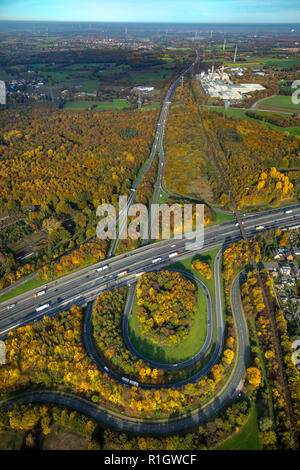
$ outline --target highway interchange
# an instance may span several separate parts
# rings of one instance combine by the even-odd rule
[[[197,253],[208,251],[215,248],[225,246],[242,238],[237,223],[234,221],[205,228],[204,247],[192,251],[186,250],[186,238],[160,241],[140,247],[130,252],[109,258],[103,261],[87,267],[47,284],[44,296],[34,297],[35,293],[42,291],[43,287],[34,289],[0,304],[0,338],[5,337],[8,331],[16,327],[42,317],[46,312],[35,312],[38,305],[49,303],[47,315],[55,314],[73,304],[82,305],[91,300],[101,291],[136,281],[136,274],[172,265],[174,261],[189,258]],[[286,214],[286,209],[277,209],[246,217],[243,220],[246,233],[250,237],[258,233],[256,227],[263,224],[265,229],[286,228],[300,225],[300,206],[292,206],[292,214]],[[108,265],[108,270],[101,272],[95,271],[100,267]],[[177,257],[170,259],[169,255],[175,252],[179,253]],[[154,264],[151,260],[161,258],[161,261]],[[122,277],[117,275],[125,271],[129,272]],[[8,309],[12,304],[16,304],[13,308]]]
[[[215,260],[214,273],[216,298],[214,306],[208,288],[196,278],[192,279],[205,291],[207,302],[208,325],[205,343],[196,356],[183,363],[175,365],[165,365],[148,362],[154,367],[158,366],[166,369],[181,368],[195,363],[205,354],[212,345],[214,328],[216,327],[215,347],[210,353],[209,360],[203,368],[191,377],[168,387],[178,387],[190,382],[195,382],[203,375],[208,373],[213,365],[218,362],[222,354],[224,326],[220,273],[221,254],[227,245],[242,238],[240,229],[236,221],[205,227],[204,245],[196,247],[192,250],[187,249],[187,238],[158,241],[154,243],[143,245],[137,249],[114,257],[117,241],[112,246],[109,258],[51,282],[44,286],[27,292],[0,304],[0,338],[4,339],[10,330],[40,319],[45,315],[55,315],[63,310],[67,310],[71,305],[87,306],[87,312],[84,318],[83,333],[84,344],[89,355],[103,372],[108,372],[115,380],[124,384],[121,377],[108,369],[99,357],[93,344],[91,332],[91,318],[93,301],[102,292],[123,285],[131,285],[123,319],[123,331],[125,344],[136,356],[141,357],[131,344],[128,333],[128,320],[133,302],[135,286],[138,274],[168,267],[172,268],[173,263],[216,248],[221,248]],[[212,415],[236,395],[242,383],[246,366],[247,346],[247,329],[240,304],[239,289],[239,276],[232,283],[231,299],[238,339],[238,349],[233,370],[222,390],[203,407],[188,414],[173,419],[149,420],[124,416],[71,394],[56,391],[24,393],[19,396],[0,402],[0,408],[19,400],[32,403],[39,402],[59,403],[82,412],[107,425],[123,430],[146,433],[158,433],[175,432],[195,426]],[[157,203],[159,193],[163,186],[162,179],[164,162],[163,139],[169,105],[173,94],[181,78],[182,74],[168,89],[161,111],[153,144],[148,162],[133,186],[124,214],[120,214],[119,223],[121,228],[125,227],[127,219],[126,213],[134,202],[135,196],[143,177],[150,167],[158,149],[159,152],[159,172],[152,202]],[[265,230],[300,226],[300,206],[296,205],[289,208],[271,210],[245,216],[242,222],[249,238],[258,233],[257,227],[261,226]],[[38,306],[49,304],[45,311],[37,311]],[[147,389],[161,388],[161,386],[139,385]],[[195,240],[195,234],[190,234],[189,241]],[[43,295],[35,297],[39,291],[45,291]],[[177,252],[175,259],[168,257]],[[108,267],[100,271],[96,271],[103,266]],[[192,68],[193,64],[184,72],[186,73]]]

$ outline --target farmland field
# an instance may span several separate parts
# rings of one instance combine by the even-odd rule
[[[124,100],[119,99],[119,100],[116,99],[112,101],[74,101],[66,103],[65,107],[63,108],[68,109],[79,110],[86,109],[92,106],[96,106],[92,109],[96,110],[107,109],[117,109],[124,108],[128,107],[128,103]]]
[[[290,96],[280,95],[276,95],[276,96],[269,98],[267,98],[258,104],[257,109],[271,109],[275,111],[277,110],[281,111],[294,112],[300,112],[300,103],[298,104],[293,104],[292,100]]]
[[[253,123],[263,125],[271,129],[280,131],[287,132],[292,135],[300,135],[300,121],[298,127],[280,127],[270,123],[252,118],[246,115],[246,110],[239,108],[230,108],[226,109],[222,107],[216,107],[212,108],[207,109],[213,109],[217,111],[225,114],[228,116],[246,120]],[[267,112],[261,111],[261,112],[254,110],[262,116],[267,115],[273,114],[273,112]],[[205,109],[205,106],[201,107]]]

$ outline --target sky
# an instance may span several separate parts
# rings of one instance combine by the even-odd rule
[[[265,0],[0,0],[0,19],[23,20],[98,21],[145,22],[180,22],[203,23],[207,22],[234,23],[300,23],[300,0],[275,0],[271,1]]]

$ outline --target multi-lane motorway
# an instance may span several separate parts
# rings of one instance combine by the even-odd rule
[[[172,97],[176,88],[178,85],[182,77],[192,69],[199,59],[199,55],[197,51],[195,62],[190,65],[169,87],[165,96],[161,109],[151,150],[147,163],[131,188],[131,193],[128,199],[126,206],[122,209],[122,213],[120,213],[118,218],[119,224],[119,233],[122,233],[127,224],[127,215],[131,206],[134,202],[137,191],[144,177],[152,164],[157,151],[159,152],[159,164],[157,182],[152,201],[153,205],[157,203],[158,195],[162,185],[163,167],[164,163],[163,142],[168,112]],[[111,246],[109,255],[114,255],[120,238],[117,237]],[[149,232],[150,234],[151,221],[149,220]],[[143,232],[146,228],[146,227],[142,228]],[[108,229],[111,228],[109,224]]]
[[[186,250],[186,239],[176,240],[165,240],[141,247],[131,252],[116,256],[78,271],[48,284],[46,288],[38,288],[20,295],[11,300],[0,303],[0,337],[4,337],[10,329],[40,318],[46,313],[50,315],[67,308],[72,304],[83,305],[104,289],[110,289],[116,286],[136,280],[136,274],[171,265],[174,261],[191,257],[196,252],[201,252],[226,245],[241,238],[241,232],[235,221],[209,227],[205,229],[204,246],[197,248],[193,252]],[[286,210],[280,209],[264,212],[258,215],[248,216],[243,219],[245,229],[249,237],[260,232],[255,229],[260,225],[266,229],[296,226],[300,224],[300,206],[292,206],[292,213],[287,214]],[[50,304],[46,311],[37,312],[36,307],[43,304]],[[108,266],[107,270],[100,272],[95,270],[102,266]],[[42,290],[46,290],[44,294],[34,298],[34,294]],[[170,259],[169,255],[175,252],[179,253],[177,257]],[[151,263],[156,258],[161,258],[157,263]],[[122,276],[118,276],[125,271],[129,271]]]

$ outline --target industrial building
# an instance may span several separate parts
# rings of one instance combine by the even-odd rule
[[[260,84],[252,83],[237,84],[233,83],[230,79],[230,74],[224,71],[224,66],[223,68],[215,71],[213,66],[212,70],[208,69],[208,73],[202,72],[200,75],[196,75],[196,78],[199,79],[206,94],[211,97],[218,98],[223,100],[232,102],[236,102],[240,101],[249,96],[248,94],[255,91],[260,91],[266,88]],[[241,76],[241,71],[237,73]]]
[[[154,90],[154,87],[138,86],[135,87],[131,89],[131,93],[147,93]]]

